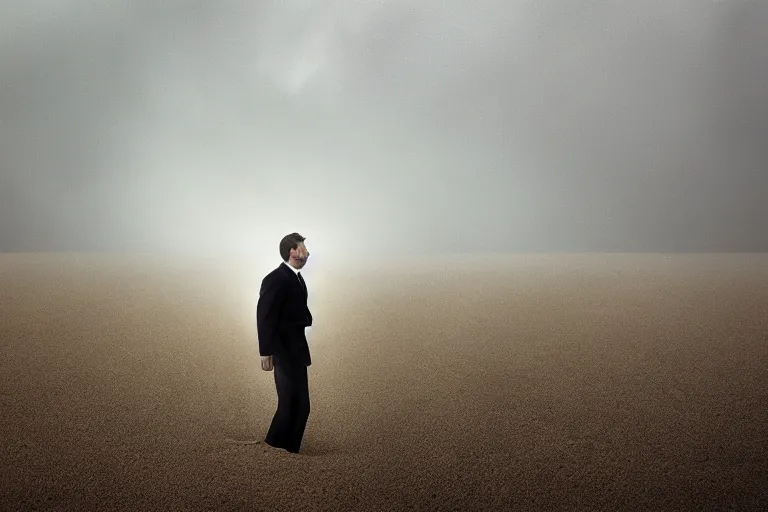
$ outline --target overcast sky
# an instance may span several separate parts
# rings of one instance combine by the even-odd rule
[[[301,232],[313,254],[346,252],[699,251],[768,251],[768,2],[693,0],[411,0],[182,1],[178,0],[3,0],[0,4],[0,250],[273,251],[284,233]]]

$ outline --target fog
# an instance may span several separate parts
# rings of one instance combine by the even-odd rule
[[[768,239],[768,2],[684,0],[610,1],[564,0],[404,1],[172,1],[4,0],[0,5],[0,251],[275,252],[281,236],[298,230],[314,255],[571,251],[767,251]]]

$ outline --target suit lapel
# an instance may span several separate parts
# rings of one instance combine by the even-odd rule
[[[309,296],[305,287],[299,279],[297,275],[293,270],[289,268],[287,263],[283,262],[281,265],[283,271],[287,278],[291,280],[294,284],[291,286],[297,287],[301,294],[305,299]]]

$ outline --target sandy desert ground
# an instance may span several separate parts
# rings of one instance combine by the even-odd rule
[[[300,455],[248,442],[262,440],[277,405],[272,373],[260,370],[254,317],[261,271],[241,258],[184,262],[145,256],[82,254],[1,254],[0,259],[0,383],[1,510],[203,510],[326,511],[411,510],[768,510],[768,254],[706,255],[620,254],[455,256],[371,265],[366,269],[310,261],[305,273],[315,322],[308,335],[314,364],[309,368],[311,413]]]

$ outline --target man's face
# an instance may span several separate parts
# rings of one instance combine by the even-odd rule
[[[310,253],[307,249],[303,242],[299,243],[296,249],[291,249],[290,254],[291,263],[293,263],[294,267],[299,269],[303,268],[306,263]]]

